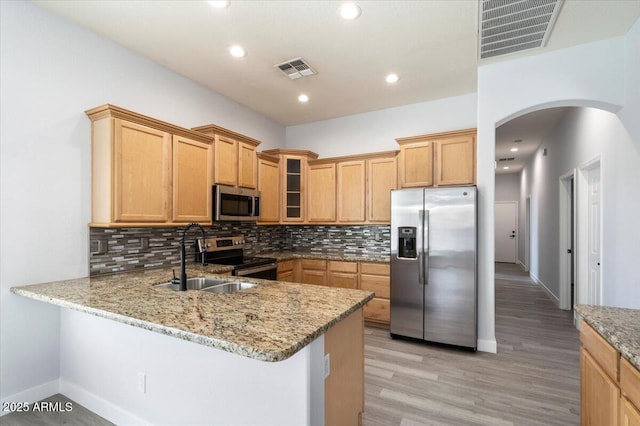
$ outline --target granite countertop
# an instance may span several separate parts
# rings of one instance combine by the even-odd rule
[[[378,256],[335,253],[310,252],[288,251],[279,252],[259,254],[256,256],[263,257],[269,257],[277,259],[278,261],[282,261],[294,259],[308,259],[327,260],[342,261],[361,262],[384,263],[389,263],[390,259],[388,255],[386,256],[382,255]]]
[[[587,305],[575,305],[576,312],[591,326],[600,334],[616,349],[640,371],[640,310],[636,309],[632,309]]]
[[[172,268],[165,268],[141,272],[133,272],[16,287],[10,288],[13,293],[48,303],[98,316],[263,361],[280,361],[288,358],[306,346],[333,326],[373,298],[373,293],[367,291],[337,288],[246,278],[241,280],[259,283],[257,287],[230,294],[216,294],[196,290],[181,292],[154,286],[172,279]],[[230,281],[239,277],[215,275],[229,271],[229,267],[214,265],[202,266],[194,263],[187,266],[188,277],[210,276]]]

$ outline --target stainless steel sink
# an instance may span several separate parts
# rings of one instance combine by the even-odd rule
[[[228,282],[223,284],[215,285],[207,288],[203,288],[203,291],[214,293],[233,293],[244,290],[256,287],[258,284],[248,282],[236,281]]]
[[[187,290],[201,290],[213,293],[233,293],[255,287],[257,286],[257,284],[243,281],[227,281],[219,279],[203,277],[199,277],[195,278],[187,278]],[[179,284],[175,284],[171,282],[155,285],[159,288],[166,288],[177,291],[179,290]]]
[[[187,290],[202,290],[210,287],[228,283],[224,280],[204,277],[198,277],[194,278],[187,278]],[[175,284],[172,282],[167,282],[169,283],[160,284],[155,287],[166,288],[178,291],[179,289],[179,284]]]

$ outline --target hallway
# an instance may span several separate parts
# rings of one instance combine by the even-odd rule
[[[388,331],[369,328],[365,332],[365,411],[362,424],[367,426],[416,425],[579,425],[579,339],[577,330],[573,327],[570,311],[561,311],[540,287],[531,282],[526,273],[516,265],[496,264],[496,336],[498,343],[498,354],[473,353],[390,339]]]

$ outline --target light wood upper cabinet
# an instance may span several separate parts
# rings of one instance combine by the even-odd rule
[[[433,185],[433,141],[416,141],[409,143],[402,143],[400,147],[399,166],[400,183],[402,188],[413,187],[424,187]]]
[[[281,182],[280,187],[281,193],[280,202],[281,206],[280,223],[302,223],[306,221],[307,184],[308,161],[317,159],[318,155],[310,151],[298,150],[274,149],[261,152],[271,156],[276,156],[280,158],[280,164]]]
[[[237,187],[241,187],[253,189],[257,188],[258,165],[257,164],[257,147],[261,142],[249,137],[218,126],[213,124],[196,127],[191,130],[193,130],[215,138],[214,175],[214,183],[219,184]]]
[[[307,188],[307,222],[328,222],[335,221],[336,217],[336,166],[334,162],[324,163],[317,164],[310,163],[308,167]]]
[[[365,170],[366,164],[365,160],[348,161],[338,162],[337,167],[337,181],[338,187],[337,194],[338,198],[337,207],[337,218],[338,222],[364,223],[365,219]]]
[[[211,138],[183,128],[108,104],[85,111],[92,122],[92,226],[100,227],[147,226],[158,226],[177,225],[192,221],[203,223],[211,223],[210,207],[212,162]]]
[[[216,184],[220,184],[232,186],[237,186],[238,180],[237,144],[235,140],[222,136],[216,135],[214,144],[215,148],[215,176],[214,181]]]
[[[397,159],[394,152],[393,155],[388,157],[376,158],[367,160],[367,222],[386,224],[390,223],[391,205],[391,190],[397,189]]]
[[[459,185],[471,185],[475,183],[476,177],[475,167],[476,159],[476,129],[463,130],[395,139],[400,146],[400,153],[398,163],[398,170],[400,187],[454,186]]]
[[[436,186],[460,185],[473,184],[475,181],[475,133],[469,134],[454,135],[440,139],[436,142],[435,183]]]
[[[238,142],[238,186],[246,188],[251,188],[255,189],[257,186],[257,177],[256,146],[242,142]]]
[[[211,199],[212,195],[211,188],[213,181],[213,150],[210,144],[199,142],[185,137],[173,135],[173,214],[172,218],[173,222],[197,222],[204,223],[211,222],[212,218],[211,212],[212,204]]]
[[[277,223],[280,217],[280,162],[279,158],[260,153],[258,156],[258,188],[261,193],[260,200],[260,213],[259,222],[266,223],[266,222]]]
[[[118,222],[164,222],[169,219],[168,200],[168,192],[171,176],[171,137],[169,133],[119,119],[114,119],[114,185],[113,192],[114,210],[113,221]]]

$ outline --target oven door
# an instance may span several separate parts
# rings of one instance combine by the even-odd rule
[[[213,187],[213,204],[212,208],[213,214],[213,221],[256,221],[259,213],[259,193],[258,191],[229,187],[221,185],[217,185]]]
[[[273,280],[277,280],[277,267],[276,263],[269,263],[271,264],[257,266],[253,267],[249,267],[238,269],[233,270],[233,275],[254,278]]]

